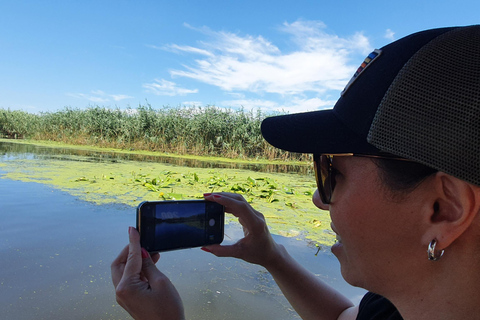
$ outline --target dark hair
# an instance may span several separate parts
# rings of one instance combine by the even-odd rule
[[[403,193],[407,193],[414,190],[418,185],[428,177],[439,171],[437,170],[416,162],[382,158],[377,159],[373,159],[376,164],[380,169],[380,177],[382,181],[391,191],[395,191]]]

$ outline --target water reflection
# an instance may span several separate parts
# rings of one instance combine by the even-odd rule
[[[29,144],[21,144],[2,141],[0,144],[0,154],[5,159],[14,158],[51,160],[60,160],[90,162],[107,162],[111,163],[127,161],[138,161],[164,163],[187,167],[200,168],[218,168],[241,169],[267,173],[296,173],[306,175],[312,175],[312,165],[269,164],[245,163],[234,163],[181,158],[175,157],[113,152],[109,151],[96,151],[67,148],[48,147]]]

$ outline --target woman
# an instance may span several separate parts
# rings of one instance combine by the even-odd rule
[[[268,231],[263,215],[255,210],[238,194],[205,194],[205,199],[223,204],[227,211],[238,217],[245,230],[245,237],[230,246],[213,245],[204,249],[218,256],[239,258],[263,266],[270,272],[289,301],[303,319],[480,319],[480,180],[480,26],[426,30],[398,40],[369,55],[344,90],[334,109],[268,118],[262,123],[262,132],[266,140],[274,146],[290,151],[314,154],[318,189],[312,198],[315,205],[330,212],[333,230],[337,235],[337,242],[331,249],[340,261],[342,274],[346,281],[369,291],[358,307],[315,277],[290,257],[284,247],[274,242]],[[181,300],[172,284],[154,265],[159,256],[151,257],[140,248],[138,233],[131,228],[130,243],[112,264],[112,276],[119,302],[135,319],[184,319]]]

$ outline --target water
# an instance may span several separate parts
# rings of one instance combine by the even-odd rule
[[[136,224],[133,207],[120,205],[95,205],[43,184],[0,179],[0,269],[0,319],[131,319],[125,311],[115,303],[113,286],[110,279],[110,264],[127,242],[127,227]],[[231,258],[218,258],[199,249],[190,249],[164,253],[157,265],[175,284],[183,299],[188,319],[273,319],[277,320],[298,318],[268,273],[263,268]],[[364,290],[349,287],[341,278],[337,260],[327,251],[315,256],[316,249],[308,246],[303,241],[275,236],[276,241],[283,243],[295,258],[320,278],[334,286],[352,299],[358,302]],[[55,161],[55,157],[65,157],[61,154],[44,156],[31,150],[15,151],[2,149],[0,161],[33,157],[39,161]],[[225,233],[234,241],[241,237],[242,231],[238,224],[229,224]],[[72,161],[85,161],[86,155],[69,155]]]
[[[274,164],[242,163],[226,162],[185,158],[161,155],[150,155],[130,153],[121,153],[117,152],[82,150],[70,148],[57,148],[25,144],[9,143],[0,141],[0,155],[18,157],[24,157],[29,159],[50,160],[64,160],[90,162],[96,163],[101,162],[105,162],[114,163],[128,161],[136,161],[166,163],[181,166],[203,168],[219,168],[244,169],[259,172],[277,173],[278,172],[293,172],[307,175],[312,173],[313,169],[311,165],[304,165]]]

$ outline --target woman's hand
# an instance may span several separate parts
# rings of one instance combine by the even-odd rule
[[[230,193],[217,193],[213,194],[204,194],[205,200],[213,201],[223,205],[226,212],[231,213],[237,217],[244,230],[244,237],[232,245],[211,245],[204,248],[204,250],[208,251],[219,257],[233,257],[242,259],[248,262],[261,265],[268,268],[270,264],[275,263],[275,259],[279,256],[280,252],[283,248],[274,241],[267,227],[263,214],[253,209],[241,195]]]
[[[289,255],[285,248],[274,241],[269,232],[263,215],[251,207],[241,195],[225,193],[217,194],[204,194],[205,199],[219,203],[225,206],[226,211],[236,216],[243,227],[245,237],[232,245],[212,245],[205,248],[217,256],[229,256],[239,258],[249,262],[261,265],[270,272],[287,299],[303,319],[337,319],[341,313],[352,306],[351,302],[319,279],[318,277],[304,268]]]
[[[152,257],[140,246],[140,237],[138,232],[135,228],[129,227],[129,244],[121,252],[111,265],[112,280],[116,290],[116,298],[118,303],[135,319],[150,319],[177,320],[184,319],[184,311],[182,301],[176,289],[167,277],[156,268],[155,263],[159,258],[158,253]]]

